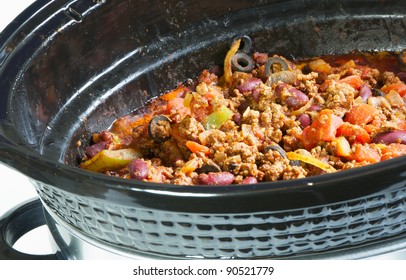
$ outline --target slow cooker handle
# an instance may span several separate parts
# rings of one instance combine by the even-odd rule
[[[0,218],[0,259],[7,260],[53,260],[58,259],[56,254],[36,255],[23,253],[16,250],[12,247],[17,240],[25,234],[38,227],[46,224],[45,218],[43,212],[43,208],[41,202],[37,197],[15,207],[7,212],[4,216]]]

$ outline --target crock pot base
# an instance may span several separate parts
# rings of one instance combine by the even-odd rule
[[[35,182],[36,187],[47,210],[56,219],[63,219],[58,224],[66,223],[74,234],[88,236],[88,240],[103,243],[126,252],[134,252],[168,258],[250,259],[255,258],[292,258],[310,257],[315,254],[332,252],[374,243],[406,233],[405,203],[406,191],[404,187],[393,191],[369,196],[345,202],[286,211],[231,214],[223,213],[216,214],[208,213],[186,213],[126,207],[102,201],[89,199],[71,194],[40,182]]]

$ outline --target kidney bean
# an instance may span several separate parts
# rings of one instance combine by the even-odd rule
[[[198,183],[204,185],[228,185],[232,184],[234,180],[234,176],[232,173],[228,172],[219,172],[213,173],[215,172],[211,172],[207,174],[199,174],[197,180],[198,178]]]
[[[221,66],[217,64],[215,65],[209,69],[209,72],[216,75],[216,76],[221,77],[223,74],[223,67],[221,67]]]
[[[322,107],[319,105],[311,105],[308,110],[311,111],[317,111],[315,112],[321,111]]]
[[[284,88],[285,89],[287,86],[287,84],[283,82],[279,83],[275,86],[275,96],[276,94],[277,98],[280,98],[281,96],[281,94]]]
[[[269,58],[269,55],[267,53],[263,53],[255,52],[253,54],[253,58],[256,63],[256,64],[261,65],[267,64],[266,63]]]
[[[232,118],[234,122],[238,125],[241,125],[242,121],[242,117],[240,113],[238,112],[234,114]]]
[[[372,140],[373,143],[381,143],[386,144],[397,143],[406,144],[406,131],[400,130],[395,130],[393,131],[385,132],[377,134]]]
[[[288,106],[289,107],[295,110],[298,109],[304,105],[304,104],[301,103],[297,98],[293,96],[288,96],[290,97],[287,97],[285,101]]]
[[[135,159],[131,161],[128,166],[130,173],[131,178],[133,179],[142,180],[148,177],[148,166],[143,160],[139,159]]]
[[[243,101],[240,105],[239,104],[238,111],[242,114],[251,104],[252,103],[248,100]]]
[[[256,102],[258,103],[260,100],[260,90],[257,88],[253,90],[251,94],[252,99]]]
[[[85,148],[85,152],[86,156],[90,158],[94,157],[97,153],[101,151],[107,147],[107,142],[103,141],[92,145]]]
[[[257,179],[256,178],[251,176],[252,177],[247,177],[242,180],[241,184],[254,184],[258,183]]]
[[[373,96],[372,95],[372,91],[370,87],[366,84],[362,84],[359,89],[359,96],[365,101],[367,101],[369,97]]]
[[[292,95],[287,98],[286,99],[285,101],[287,105],[295,110],[296,110],[303,106],[309,101],[309,97],[306,94],[299,90],[295,88],[290,88],[289,91]]]
[[[305,114],[302,114],[298,116],[298,120],[300,123],[300,127],[303,129],[311,125],[311,119],[309,115],[304,113]]]
[[[251,78],[246,80],[239,85],[238,84],[237,88],[241,93],[246,92],[251,92],[262,82],[260,79],[256,78]]]
[[[401,81],[406,82],[406,72],[399,72],[397,75],[397,76]]]

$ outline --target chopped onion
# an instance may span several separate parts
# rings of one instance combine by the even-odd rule
[[[311,98],[306,104],[297,110],[291,112],[291,115],[295,115],[295,116],[303,114],[312,106],[313,102],[313,98]]]
[[[387,94],[386,93],[385,97],[389,102],[392,106],[403,106],[404,104],[404,102],[402,98],[398,92],[393,90],[392,90]]]
[[[385,97],[381,96],[373,97],[375,96],[368,98],[368,104],[376,108],[384,108],[391,109],[391,107],[388,101]]]
[[[359,96],[354,100],[354,104],[366,103],[365,102],[365,100],[360,96]]]

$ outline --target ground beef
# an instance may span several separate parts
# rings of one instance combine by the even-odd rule
[[[348,84],[344,83],[337,82],[333,80],[328,87],[326,91],[321,95],[325,100],[325,108],[329,108],[334,110],[335,114],[342,116],[350,109],[357,94],[356,90]]]
[[[204,69],[195,82],[190,80],[151,102],[147,107],[117,119],[110,128],[92,135],[93,142],[86,149],[87,153],[81,164],[82,168],[116,177],[131,178],[129,163],[141,157],[149,169],[145,181],[182,185],[213,184],[220,182],[231,184],[299,179],[359,167],[406,154],[406,145],[400,141],[393,143],[375,143],[374,139],[378,134],[395,131],[406,134],[406,120],[405,113],[406,85],[393,70],[393,66],[377,69],[368,64],[374,54],[360,54],[355,61],[353,56],[330,56],[299,61],[290,61],[282,57],[264,53],[253,52],[254,69],[243,72],[227,66],[232,55],[227,55],[223,71]],[[269,58],[283,61],[268,74],[265,65]],[[129,158],[107,158],[105,152],[118,150]],[[393,61],[393,54],[379,54],[380,66],[383,57],[388,56],[388,61]],[[151,127],[152,119],[160,117],[155,127]],[[87,142],[79,139],[78,143]]]

